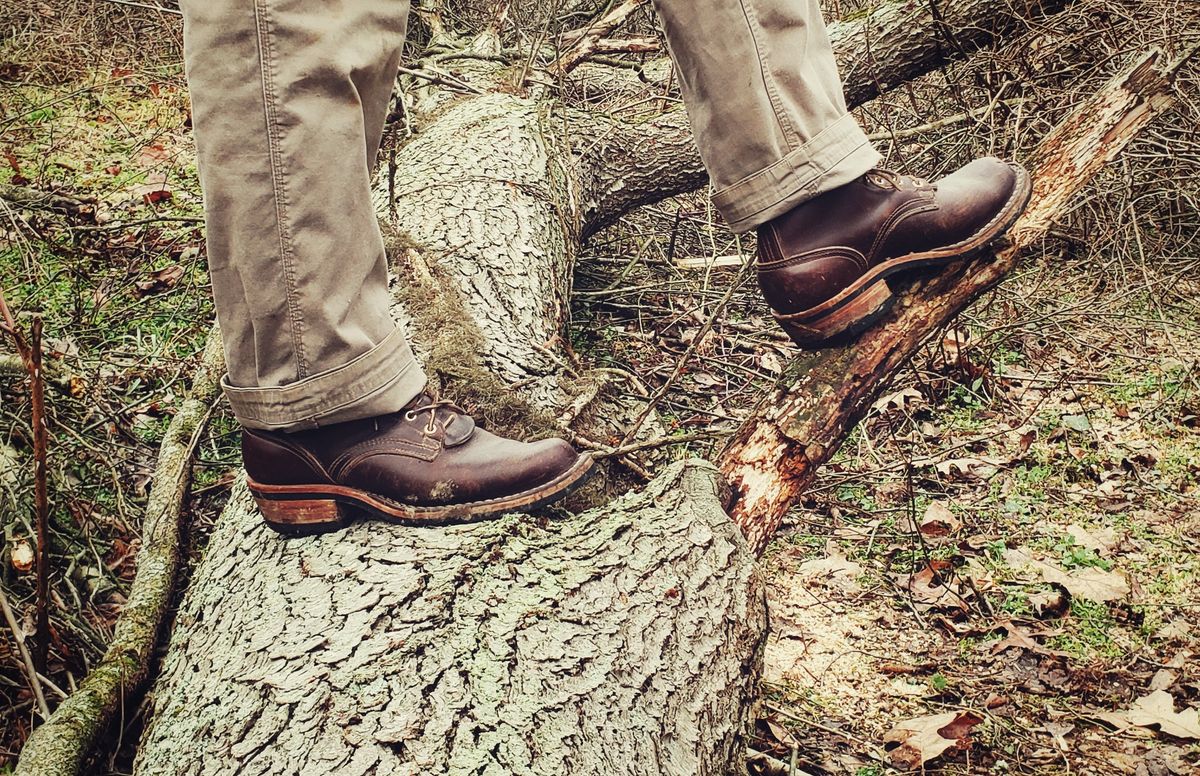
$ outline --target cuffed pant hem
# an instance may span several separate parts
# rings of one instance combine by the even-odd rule
[[[851,114],[846,114],[807,143],[776,162],[714,193],[712,198],[714,206],[720,211],[731,229],[736,233],[746,232],[786,212],[819,194],[849,183],[879,163],[881,157]]]
[[[375,347],[340,367],[279,387],[239,387],[229,384],[227,376],[222,379],[222,387],[238,420],[244,427],[277,431],[297,431],[395,412],[404,407],[424,389],[426,376],[415,358],[403,331],[397,328]]]

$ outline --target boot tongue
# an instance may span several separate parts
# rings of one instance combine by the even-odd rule
[[[476,426],[472,417],[462,414],[456,414],[443,425],[444,431],[443,444],[447,447],[455,447],[466,443],[473,435]]]

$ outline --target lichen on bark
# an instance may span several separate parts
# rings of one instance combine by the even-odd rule
[[[559,774],[668,773],[723,774],[740,765],[751,711],[744,703],[759,679],[766,605],[746,544],[720,507],[716,473],[709,464],[693,461],[674,464],[644,490],[577,516],[540,523],[517,515],[468,527],[427,529],[361,523],[340,534],[298,542],[281,540],[264,529],[240,483],[220,525],[181,609],[136,769],[139,776],[214,774]]]

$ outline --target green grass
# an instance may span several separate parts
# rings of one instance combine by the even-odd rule
[[[1062,622],[1066,632],[1050,639],[1049,643],[1053,648],[1065,651],[1081,661],[1088,661],[1097,658],[1116,659],[1123,655],[1124,651],[1112,637],[1117,625],[1107,604],[1099,603],[1076,597],[1071,603],[1070,616]]]

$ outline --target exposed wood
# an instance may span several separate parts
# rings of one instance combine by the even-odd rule
[[[1029,208],[1004,242],[985,258],[959,266],[919,285],[901,298],[893,312],[852,346],[824,351],[800,357],[744,423],[723,454],[719,467],[734,490],[729,512],[759,553],[778,529],[784,515],[811,483],[819,466],[829,459],[855,424],[887,386],[889,377],[906,361],[929,334],[939,329],[1012,270],[1025,249],[1041,241],[1054,222],[1065,214],[1073,197],[1105,164],[1112,160],[1147,123],[1174,102],[1173,81],[1184,60],[1163,64],[1160,52],[1151,52],[1109,82],[1103,90],[1072,112],[1040,145],[1030,164],[1035,189]]]
[[[163,438],[141,532],[142,545],[137,554],[137,573],[116,625],[113,639],[101,661],[93,667],[75,691],[32,733],[22,750],[15,776],[74,776],[80,772],[99,737],[118,716],[132,693],[146,678],[155,644],[170,602],[180,561],[181,510],[190,482],[194,448],[215,399],[224,364],[219,335],[214,327],[193,378],[190,393],[170,422]]]

